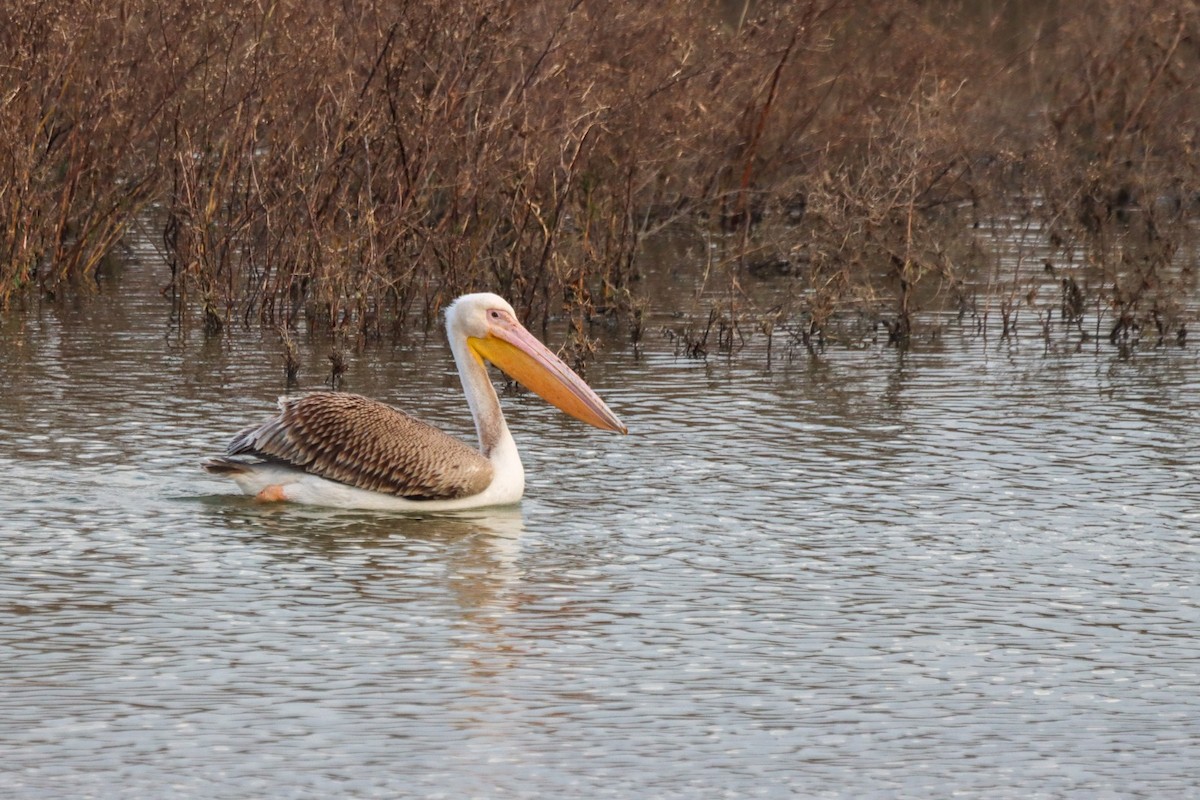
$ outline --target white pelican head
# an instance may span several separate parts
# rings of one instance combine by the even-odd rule
[[[447,332],[452,346],[464,341],[468,351],[481,365],[486,362],[496,365],[510,377],[569,415],[603,430],[627,433],[627,428],[586,383],[520,324],[511,305],[499,296],[489,293],[463,295],[449,306],[446,312]]]

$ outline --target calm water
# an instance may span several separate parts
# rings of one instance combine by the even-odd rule
[[[171,335],[153,281],[127,275],[123,292],[75,307],[38,309],[0,326],[0,779],[5,797],[950,797],[1179,797],[1200,794],[1200,366],[1195,348],[1146,351],[1124,361],[1109,350],[1048,357],[1034,340],[1014,347],[954,334],[903,355],[889,349],[841,350],[764,369],[760,355],[704,363],[677,359],[654,337],[642,358],[612,341],[587,376],[632,430],[624,439],[588,429],[524,394],[503,398],[528,468],[528,495],[520,508],[425,520],[257,504],[197,468],[241,426],[266,414],[284,386],[276,348]],[[464,435],[471,429],[444,342],[437,337],[353,356],[345,388],[386,399]],[[304,389],[320,386],[328,350],[314,344],[300,376]]]

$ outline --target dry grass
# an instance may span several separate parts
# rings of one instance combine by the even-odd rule
[[[765,332],[785,323],[811,347],[835,318],[849,314],[879,322],[895,342],[907,340],[920,310],[971,303],[969,287],[985,282],[1012,320],[1025,308],[1042,320],[1066,306],[1021,275],[998,274],[978,245],[981,230],[1032,229],[1052,244],[1055,279],[1070,282],[1115,341],[1147,327],[1177,337],[1194,291],[1195,246],[1190,234],[1200,193],[1200,13],[1190,0],[1089,0],[1044,11],[1041,3],[799,0],[740,4],[452,0],[421,4],[124,0],[120,3],[15,0],[0,10],[0,305],[85,284],[133,223],[160,225],[170,272],[164,287],[214,333],[230,325],[311,326],[369,339],[415,321],[430,325],[450,297],[482,287],[508,295],[529,323],[569,314],[577,360],[589,353],[586,321],[604,313],[641,329],[637,258],[647,237],[668,226],[677,233],[720,237],[720,262],[707,265],[705,328],[730,347],[752,322]],[[784,263],[794,290],[786,307],[757,309],[741,286],[763,264]]]

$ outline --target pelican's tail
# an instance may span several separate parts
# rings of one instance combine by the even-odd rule
[[[244,475],[252,472],[254,465],[247,462],[228,458],[221,457],[207,460],[202,465],[205,470],[213,474],[232,477],[238,475]]]

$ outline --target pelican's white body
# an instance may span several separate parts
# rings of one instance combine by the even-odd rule
[[[502,506],[519,503],[524,491],[524,472],[515,443],[509,434],[506,445],[494,450],[490,458],[495,469],[493,480],[483,492],[466,497],[444,500],[416,500],[370,491],[327,479],[284,465],[264,462],[247,466],[248,470],[230,476],[246,495],[258,496],[265,491],[277,487],[281,499],[294,502],[335,508],[383,511],[435,512],[464,510],[490,506]]]

